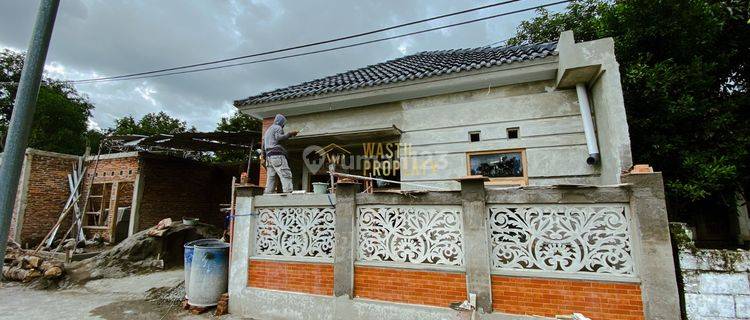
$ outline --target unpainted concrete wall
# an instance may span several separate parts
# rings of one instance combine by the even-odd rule
[[[399,142],[412,147],[413,155],[400,158],[403,163],[423,163],[436,162],[440,167],[436,170],[421,170],[417,172],[402,171],[401,180],[458,189],[458,183],[451,180],[468,175],[466,152],[486,151],[525,148],[527,153],[529,185],[545,185],[565,183],[600,184],[600,168],[585,164],[587,153],[577,98],[574,90],[555,90],[553,80],[504,86],[409,100],[399,102],[289,117],[286,130],[302,130],[307,135],[388,127],[394,125],[403,131]],[[518,126],[520,134],[518,139],[508,139],[506,129]],[[470,142],[468,134],[473,131],[480,131],[481,142]],[[355,154],[362,154],[361,148],[351,151]]]
[[[579,74],[579,80],[584,82],[588,89],[590,102],[597,133],[598,145],[601,157],[601,184],[615,184],[620,182],[620,174],[627,171],[633,165],[630,144],[629,131],[623,97],[619,67],[614,50],[614,41],[611,37],[587,42],[575,43],[572,31],[568,31],[561,34],[557,49],[560,53],[559,67],[557,76],[559,81],[566,71]],[[587,74],[586,70],[598,70]],[[566,82],[565,87],[571,84]]]
[[[394,319],[442,319],[467,318],[471,315],[447,309],[448,303],[476,294],[479,319],[522,319],[526,316],[539,315],[550,316],[580,312],[595,319],[642,319],[675,320],[679,318],[679,303],[660,173],[623,176],[628,185],[601,187],[531,187],[480,191],[484,185],[481,179],[466,178],[461,180],[461,192],[430,192],[404,195],[387,193],[357,194],[353,184],[338,184],[335,197],[315,194],[271,195],[259,196],[261,188],[247,187],[238,189],[237,212],[234,227],[229,282],[230,308],[233,313],[256,318],[273,319],[379,319],[385,314]],[[621,203],[629,208],[632,230],[630,247],[635,273],[625,276],[556,271],[489,269],[493,261],[488,249],[487,204],[509,204],[525,206],[567,206],[605,204]],[[435,266],[380,263],[367,267],[367,261],[358,261],[357,254],[360,243],[356,236],[358,206],[374,205],[386,206],[461,206],[464,264],[457,268],[448,269]],[[253,278],[253,264],[260,260],[263,266],[270,257],[254,257],[257,238],[253,234],[258,218],[257,207],[295,208],[328,206],[335,205],[335,248],[333,256],[333,297],[327,286],[325,291],[309,294],[315,288],[291,286],[278,277],[265,279]],[[332,262],[280,256],[278,263],[299,262],[306,268],[313,264]],[[363,274],[363,268],[385,270],[382,274]],[[452,286],[453,291],[440,285]]]

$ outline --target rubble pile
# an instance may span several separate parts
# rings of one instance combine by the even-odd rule
[[[45,259],[30,252],[22,250],[15,242],[9,242],[4,258],[4,262],[2,270],[3,278],[12,281],[19,281],[27,283],[39,278],[52,279],[60,278],[64,273],[64,269],[63,262],[51,259]]]
[[[162,225],[139,232],[129,237],[110,249],[90,258],[72,263],[67,266],[70,280],[79,283],[102,278],[118,278],[134,274],[150,272],[181,266],[183,262],[184,244],[190,241],[206,238],[215,238],[221,236],[221,230],[211,225],[206,224],[186,225],[178,221],[165,226]]]
[[[147,291],[146,300],[153,301],[161,303],[173,304],[177,304],[184,300],[186,295],[185,285],[184,280],[175,286],[171,287],[163,287],[153,288]]]

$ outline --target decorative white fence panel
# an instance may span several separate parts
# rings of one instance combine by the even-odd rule
[[[535,270],[571,273],[581,273],[631,276],[635,274],[631,236],[631,223],[627,208],[624,204],[595,204],[591,205],[489,205],[489,223],[492,267],[496,270]]]
[[[412,206],[359,206],[358,211],[358,260],[372,262],[393,262],[447,266],[462,266],[464,261],[464,254],[462,238],[462,222],[460,206],[435,206],[416,205]]]
[[[306,258],[333,260],[335,210],[331,208],[319,207],[270,207],[258,209],[258,217],[256,226],[255,257],[261,257]]]

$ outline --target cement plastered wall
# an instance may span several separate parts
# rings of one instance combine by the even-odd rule
[[[487,204],[553,205],[578,204],[627,204],[633,227],[631,247],[636,274],[628,279],[628,283],[640,283],[644,319],[673,320],[679,319],[679,306],[677,285],[671,249],[661,175],[657,173],[625,175],[626,186],[573,188],[565,187],[529,187],[516,189],[486,190],[486,197],[481,179],[462,179],[462,192],[428,192],[415,195],[404,195],[388,193],[356,194],[356,186],[351,184],[338,184],[335,196],[313,194],[269,195],[258,196],[262,188],[244,187],[237,189],[237,210],[234,222],[229,281],[230,311],[238,315],[260,319],[382,319],[384,314],[390,319],[468,319],[470,315],[449,309],[382,301],[377,302],[355,296],[355,265],[364,265],[356,262],[356,249],[360,246],[356,235],[357,207],[376,204],[386,206],[419,205],[461,206],[463,252],[465,256],[466,290],[477,294],[477,302],[480,309],[488,310],[493,300],[491,273],[503,271],[490,269],[488,246]],[[321,207],[335,205],[335,214],[333,267],[334,297],[264,289],[252,286],[248,270],[252,263],[257,238],[253,231],[259,218],[258,207]],[[528,273],[515,273],[516,276],[544,279],[593,279],[580,274],[542,273],[533,270]],[[504,314],[494,310],[492,314],[480,314],[478,319],[522,319],[522,316]],[[597,281],[626,281],[609,276],[597,277]],[[571,307],[573,302],[565,301],[564,306]],[[393,264],[390,268],[398,268],[404,265]],[[621,302],[608,299],[609,304]],[[591,298],[602,298],[598,296],[585,295]],[[594,303],[605,303],[601,299]]]
[[[692,246],[692,243],[682,243],[678,251],[680,271],[682,280],[685,312],[687,319],[692,320],[721,319],[750,319],[750,283],[748,279],[750,275],[750,252],[743,250],[698,249]],[[690,232],[678,224],[672,224],[673,238],[684,238]]]
[[[586,165],[587,150],[575,90],[554,90],[554,80],[545,81],[541,81],[448,94],[384,104],[290,117],[288,123],[289,130],[303,130],[305,135],[388,127],[394,125],[403,131],[400,143],[412,146],[413,156],[400,158],[402,162],[429,163],[430,160],[442,166],[436,170],[423,170],[419,172],[402,173],[401,181],[409,181],[458,189],[458,183],[451,180],[468,175],[466,152],[525,148],[527,153],[529,185],[544,185],[564,183],[600,184],[600,167]],[[508,139],[506,129],[518,126],[520,134],[518,139]],[[469,142],[469,132],[480,131],[481,142]],[[363,150],[350,150],[357,154]]]
[[[620,80],[619,66],[614,55],[614,44],[611,38],[596,41],[581,43],[582,51],[592,56],[585,56],[588,60],[602,63],[602,72],[598,78],[593,81],[590,87],[590,98],[592,102],[594,116],[597,127],[598,138],[602,161],[601,166],[603,184],[612,184],[619,183],[619,174],[633,165],[630,144],[629,133]]]
[[[312,320],[343,319],[368,319],[372,320],[391,319],[423,319],[428,320],[473,319],[499,320],[510,319],[543,319],[545,318],[496,313],[488,314],[480,312],[474,315],[469,311],[456,311],[448,308],[370,300],[371,299],[351,298],[345,294],[336,294],[337,297],[263,289],[248,286],[248,268],[255,244],[255,237],[251,231],[256,222],[257,215],[251,214],[257,206],[267,206],[280,203],[290,206],[302,206],[306,205],[319,206],[335,203],[337,220],[341,219],[341,204],[346,201],[337,195],[330,198],[320,195],[307,194],[286,197],[272,196],[252,197],[259,193],[261,189],[239,188],[237,192],[237,215],[234,220],[234,231],[232,244],[229,277],[230,312],[235,315],[257,319],[307,319]],[[358,195],[356,202],[368,203],[374,201],[380,202],[449,203],[454,204],[459,203],[458,195],[454,193],[427,194],[418,199],[386,194],[370,195]],[[337,255],[336,264],[353,266],[353,256]],[[352,288],[351,278],[339,275],[335,285]],[[341,225],[337,224],[336,246],[342,245]],[[348,250],[340,250],[336,252],[350,251],[354,243],[349,243]],[[354,212],[354,201],[352,206],[350,214]]]

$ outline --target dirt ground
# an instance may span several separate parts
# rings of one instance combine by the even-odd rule
[[[192,315],[181,309],[179,305],[145,300],[146,291],[152,288],[173,287],[179,284],[183,279],[183,269],[172,270],[142,275],[136,275],[123,278],[93,280],[84,285],[62,290],[39,290],[31,289],[17,283],[0,283],[0,319],[106,319],[110,320],[127,319],[240,319],[229,315],[217,318],[212,315],[213,310],[198,316]]]

